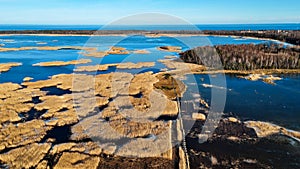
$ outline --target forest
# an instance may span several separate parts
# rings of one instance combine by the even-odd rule
[[[199,47],[180,53],[180,58],[184,61],[190,63],[194,63],[204,65],[208,67],[216,69],[235,70],[244,70],[267,69],[300,69],[300,48],[288,47],[277,44],[270,44],[269,43],[256,45],[254,44],[230,45],[209,46]]]
[[[300,45],[300,31],[298,30],[274,30],[256,31],[249,31],[251,30],[243,31],[210,31],[206,30],[208,31],[203,31],[204,34],[211,35],[219,35],[238,36],[243,36],[261,38],[265,38],[277,40],[285,42],[296,45]]]

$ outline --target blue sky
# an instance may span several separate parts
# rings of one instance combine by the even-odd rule
[[[300,22],[300,0],[287,0],[283,1],[271,0],[0,0],[0,24],[97,24],[107,24],[123,17],[146,12],[153,12],[171,15],[179,17],[193,24],[236,23],[266,23],[289,22]],[[159,18],[152,18],[158,22],[168,24],[168,20],[159,21]],[[138,18],[135,22],[142,24],[144,18]],[[170,23],[177,23],[175,22],[170,20]]]

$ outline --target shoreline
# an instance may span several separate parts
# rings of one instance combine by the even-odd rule
[[[228,35],[223,35],[199,34],[164,34],[152,36],[147,34],[138,34],[136,35],[140,35],[151,38],[160,37],[208,37],[210,36],[215,37],[219,37],[230,38],[228,37],[239,39],[258,40],[266,41],[270,41],[278,43],[280,43],[294,47],[300,47],[299,45],[295,45],[290,43],[274,39],[266,38],[261,38],[248,36]],[[121,34],[90,34],[92,35],[84,34],[1,34],[0,32],[0,37],[3,36],[37,36],[56,37],[105,37],[109,36],[118,37],[127,37],[135,34],[125,34],[127,33]]]
[[[196,30],[179,30],[175,31],[167,30],[153,30],[149,31],[143,30],[24,30],[18,31],[10,30],[12,31],[6,30],[8,31],[0,31],[0,36],[23,36],[21,35],[28,36],[88,36],[92,37],[101,36],[122,36],[139,35],[143,35],[149,37],[156,37],[167,36],[172,37],[195,36],[211,36],[224,37],[241,38],[248,39],[265,40],[284,43],[287,43],[288,45],[299,46],[300,38],[296,36],[297,37],[291,36],[298,33],[300,32],[300,31],[296,30],[290,30],[284,31],[278,30],[250,31],[238,30],[240,31],[222,30],[218,31],[208,30],[202,30],[204,31]]]
[[[153,35],[145,33],[137,34],[138,35],[143,35],[149,37],[156,37],[167,36],[174,37],[178,36],[181,37],[198,36],[202,36],[206,37],[210,36],[223,37],[242,38],[247,39],[266,40],[272,41],[283,42],[278,40],[267,38],[260,38],[248,36],[229,35],[219,35],[203,34],[188,34],[172,33],[168,34],[168,33]],[[58,34],[44,33],[38,34],[40,33],[30,34],[26,33],[24,34],[20,33],[14,34],[6,34],[0,33],[0,36],[127,36],[132,35],[127,33],[121,34],[114,34],[108,33],[110,34],[66,34]],[[132,34],[134,34],[133,32]]]
[[[254,70],[243,71],[237,70],[208,70],[201,72],[191,72],[194,74],[216,74],[221,73],[226,74],[241,75],[258,74],[263,74],[267,75],[276,74],[284,74],[282,75],[289,74],[300,74],[300,69],[258,69]]]

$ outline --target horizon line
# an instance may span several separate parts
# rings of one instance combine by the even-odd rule
[[[44,24],[25,23],[21,23],[5,24],[1,24],[0,22],[0,25],[27,25],[46,26],[84,26],[185,26],[204,25],[252,25],[256,24],[258,25],[277,24],[300,24],[300,22],[264,22],[260,22],[256,23],[254,22],[252,23],[203,23],[185,24],[187,25],[181,24],[118,24],[111,24],[113,25],[107,24],[58,24],[60,23],[56,24],[55,23],[51,24],[50,23]]]

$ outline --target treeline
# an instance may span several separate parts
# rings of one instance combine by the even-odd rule
[[[238,36],[244,36],[260,38],[265,38],[277,40],[285,42],[296,45],[300,45],[300,31],[298,30],[291,30],[285,31],[287,30],[268,30],[264,31],[203,31],[204,34],[213,35],[219,35]]]
[[[242,45],[223,45],[211,47],[210,46],[200,47],[184,52],[180,54],[180,58],[184,61],[190,63],[194,63],[217,69],[223,68],[226,70],[244,70],[267,69],[300,69],[300,48],[284,47],[282,45],[274,44],[261,44],[257,45],[251,44],[244,44]]]

